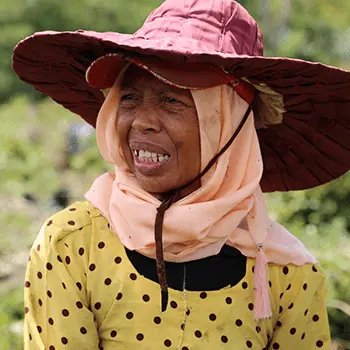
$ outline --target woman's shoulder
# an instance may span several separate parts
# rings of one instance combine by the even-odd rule
[[[79,235],[79,240],[84,236],[91,235],[94,231],[94,221],[98,220],[102,220],[108,225],[107,221],[99,210],[88,201],[76,201],[67,207],[53,214],[44,221],[39,233],[34,242],[33,246],[37,246],[38,244],[51,245],[55,244],[60,241],[70,239],[74,236]]]
[[[316,262],[314,263],[308,263],[301,265],[287,264],[285,265],[269,264],[269,284],[278,288],[271,288],[280,293],[286,293],[292,296],[301,292],[314,294],[320,286],[325,284],[325,275],[319,264]]]

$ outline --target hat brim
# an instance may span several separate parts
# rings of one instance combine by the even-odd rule
[[[133,64],[149,72],[154,76],[165,83],[181,89],[191,89],[191,90],[208,88],[225,84],[231,85],[244,100],[249,104],[253,102],[256,92],[254,86],[232,75],[225,72],[221,69],[213,64],[201,63],[177,63],[164,61],[152,56],[137,58],[132,55],[123,55],[112,53],[100,57],[91,64],[86,72],[86,80],[92,87],[102,89],[107,89],[112,87],[117,77],[126,64]]]
[[[264,171],[261,183],[262,189],[266,192],[305,189],[326,183],[349,171],[350,164],[350,72],[323,64],[288,58],[229,55],[220,53],[189,51],[186,47],[167,47],[161,43],[135,37],[131,35],[115,33],[99,33],[91,31],[63,32],[48,31],[35,34],[21,41],[15,48],[13,58],[13,67],[20,78],[33,86],[39,91],[51,97],[66,108],[79,115],[94,127],[100,107],[104,100],[101,89],[92,87],[85,79],[85,74],[90,65],[100,57],[112,53],[151,56],[173,63],[202,63],[213,64],[238,77],[265,84],[282,96],[286,111],[283,115],[283,123],[258,130],[258,135],[264,162]]]

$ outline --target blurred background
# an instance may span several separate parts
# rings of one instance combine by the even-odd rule
[[[101,161],[95,142],[93,130],[79,118],[33,90],[30,86],[20,82],[11,70],[11,56],[14,45],[20,40],[36,31],[89,29],[99,31],[119,31],[130,33],[138,28],[151,10],[163,1],[157,0],[1,0],[0,9],[0,190],[0,350],[22,350],[23,286],[24,272],[29,250],[44,220],[52,213],[83,197],[95,177],[110,169]],[[350,173],[331,183],[312,190],[289,193],[276,193],[267,195],[268,203],[272,218],[278,220],[299,237],[318,258],[328,278],[328,308],[333,341],[333,350],[350,349]],[[246,0],[241,2],[257,20],[264,34],[266,47],[265,55],[297,57],[350,69],[350,0]]]

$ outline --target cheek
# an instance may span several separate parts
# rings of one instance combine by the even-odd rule
[[[116,131],[117,137],[119,141],[120,146],[123,152],[124,157],[130,166],[131,159],[131,156],[129,147],[128,142],[128,136],[130,128],[130,121],[122,115],[118,114],[116,122]]]

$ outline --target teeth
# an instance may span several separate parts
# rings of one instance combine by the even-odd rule
[[[133,154],[138,158],[141,160],[145,161],[145,160],[149,161],[158,162],[162,162],[167,160],[170,158],[169,156],[165,154],[161,154],[153,152],[151,152],[143,150],[133,150]]]

